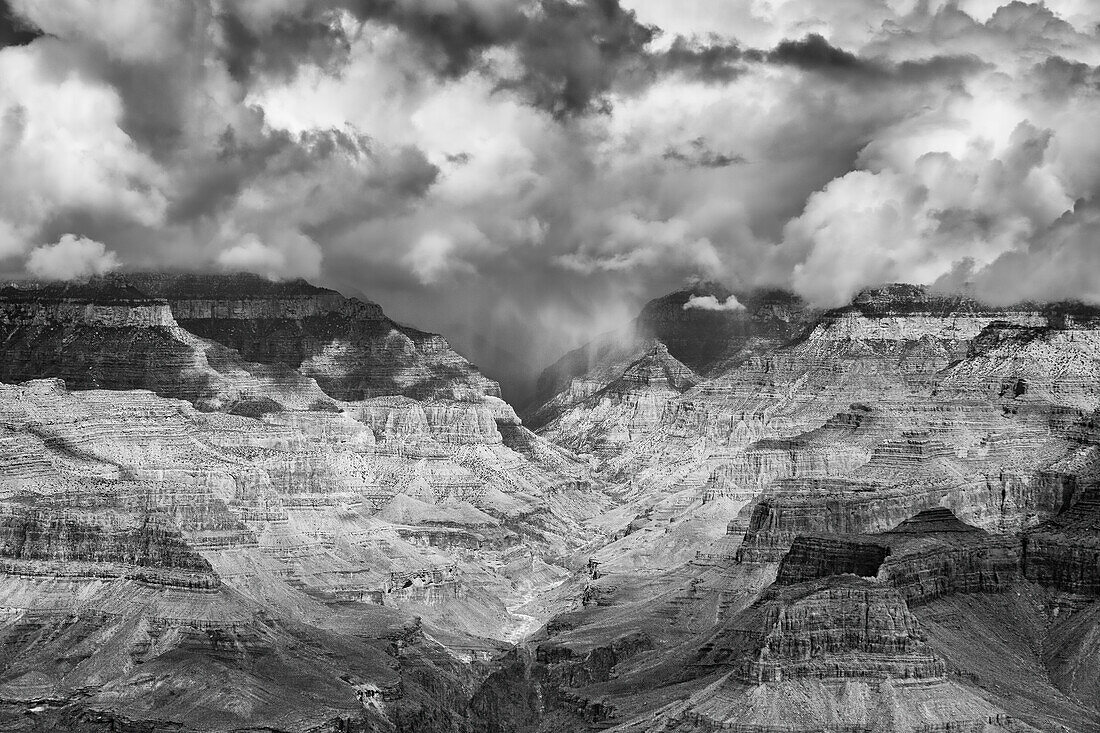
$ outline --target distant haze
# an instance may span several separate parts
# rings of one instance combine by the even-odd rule
[[[516,386],[584,339],[627,322],[644,302],[698,277],[718,279],[739,290],[762,284],[789,288],[818,306],[843,303],[864,286],[894,281],[970,287],[985,300],[1076,298],[1100,302],[1100,137],[1100,4],[1091,0],[1048,0],[1043,4],[989,0],[420,0],[197,0],[190,2],[99,0],[0,0],[0,165],[12,174],[0,179],[0,273],[70,278],[128,269],[248,270],[273,277],[299,276],[380,302],[395,319],[443,333],[486,371]]]

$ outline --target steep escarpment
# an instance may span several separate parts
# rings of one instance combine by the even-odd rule
[[[451,349],[444,338],[388,320],[377,304],[351,299],[302,281],[274,282],[252,275],[128,274],[76,284],[26,283],[0,289],[0,332],[6,343],[0,378],[9,383],[44,377],[62,377],[72,388],[145,389],[219,409],[269,402],[298,409],[331,401],[403,395],[421,399],[473,399],[499,395],[499,387]]]
[[[1010,717],[976,693],[948,677],[946,666],[926,641],[920,625],[897,590],[848,574],[786,586],[773,586],[755,603],[719,626],[699,650],[690,667],[698,674],[707,674],[688,696],[623,723],[616,731],[819,731],[996,730],[1011,723]]]
[[[1095,483],[1072,507],[1025,534],[1023,541],[1024,565],[1026,576],[1031,580],[1067,593],[1083,595],[1092,598],[1100,597],[1100,491]]]
[[[179,330],[165,301],[148,296],[132,286],[52,285],[41,287],[7,287],[0,291],[0,320],[5,346],[0,378],[9,383],[48,376],[66,379],[73,387],[150,388],[160,392],[197,399],[202,397],[214,375],[193,340]]]
[[[11,383],[46,377],[61,378],[74,389],[149,389],[161,395],[185,399],[207,409],[231,409],[235,406],[261,402],[300,409],[326,399],[325,393],[310,379],[282,364],[265,365],[248,362],[235,351],[199,337],[179,326],[166,300],[153,296],[125,281],[94,280],[84,284],[25,283],[0,289],[0,329],[4,358],[0,364],[0,380]]]
[[[150,516],[141,517],[113,512],[106,508],[52,510],[45,508],[28,508],[10,505],[0,509],[0,564],[5,572],[22,575],[67,576],[86,574],[92,577],[130,577],[149,582],[205,588],[216,587],[220,582],[209,563],[183,540],[181,533],[169,523]]]
[[[452,350],[444,337],[393,322],[376,303],[346,298],[332,290],[316,287],[302,280],[275,282],[253,275],[167,275],[154,273],[126,275],[126,281],[167,302],[181,328],[235,350],[246,360],[266,364],[283,364],[316,381],[329,396],[344,401],[399,394],[421,399],[437,396],[454,398],[469,394],[499,396],[499,386],[479,373],[478,369]]]
[[[918,622],[910,614],[902,596],[893,589],[845,574],[788,586],[774,585],[758,602],[720,629],[713,641],[703,647],[697,666],[732,665],[738,677],[747,682],[772,682],[802,678],[941,678],[945,671],[920,638]]]
[[[781,585],[795,584],[833,575],[850,574],[875,578],[898,589],[909,605],[924,603],[939,596],[960,593],[995,593],[1005,591],[1018,581],[1021,570],[1019,545],[1015,538],[993,535],[958,520],[947,508],[936,508],[923,511],[890,530],[875,535],[843,534],[798,536],[782,559],[777,576],[777,583]]]

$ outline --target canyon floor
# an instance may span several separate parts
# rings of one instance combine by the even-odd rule
[[[201,731],[541,733],[605,730],[656,733],[1100,731],[1100,311],[1077,303],[1029,303],[996,307],[903,284],[864,291],[843,309],[817,310],[781,290],[735,293],[706,282],[650,302],[633,322],[566,355],[542,374],[535,403],[516,409],[500,398],[499,387],[437,336],[391,320],[379,306],[299,281],[273,282],[249,275],[128,274],[78,283],[18,283],[0,289],[0,731]]]

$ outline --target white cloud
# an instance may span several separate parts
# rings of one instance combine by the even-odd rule
[[[205,12],[201,3],[149,2],[145,0],[12,0],[12,6],[48,34],[62,38],[88,38],[100,43],[111,54],[124,59],[134,61],[159,60],[179,53],[180,45],[188,41],[187,33],[195,28],[196,15]]]
[[[735,311],[744,310],[745,306],[732,294],[723,301],[719,301],[717,297],[713,295],[702,296],[696,295],[690,296],[688,300],[683,306],[683,310],[696,309],[711,311]]]
[[[242,234],[231,228],[222,234],[225,244],[216,257],[217,264],[223,269],[229,271],[246,271],[274,278],[298,276],[315,277],[319,274],[322,257],[321,249],[312,239],[296,232],[286,232],[274,233],[264,241],[254,233]]]
[[[117,255],[107,249],[103,243],[71,234],[65,234],[57,243],[39,246],[30,252],[26,265],[28,271],[36,277],[54,280],[67,280],[95,275],[102,275],[117,269],[120,265]]]
[[[285,257],[278,251],[266,245],[253,235],[248,235],[243,240],[223,251],[217,257],[217,261],[224,269],[232,271],[245,271],[262,274],[266,274],[278,272],[284,269],[286,264]]]
[[[161,189],[165,177],[157,164],[134,144],[119,126],[124,108],[114,88],[70,73],[60,76],[51,68],[50,53],[58,49],[56,41],[45,39],[25,47],[11,47],[0,50],[0,114],[4,115],[0,133],[0,167],[20,174],[0,177],[0,215],[19,229],[32,231],[61,210],[85,208],[154,226],[162,222],[167,201]]]

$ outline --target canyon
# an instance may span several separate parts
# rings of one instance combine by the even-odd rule
[[[436,335],[393,321],[380,306],[297,280],[275,282],[251,275],[128,273],[77,283],[12,283],[0,294],[0,731],[422,731],[523,733],[595,730],[644,732],[1098,731],[1100,721],[1100,309],[1073,302],[995,306],[900,283],[866,290],[845,307],[820,310],[781,290],[735,292],[702,282],[649,302],[634,321],[566,355],[541,375],[536,401],[517,413],[493,382]]]

